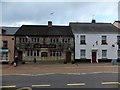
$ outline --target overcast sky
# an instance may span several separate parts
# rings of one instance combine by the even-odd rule
[[[0,24],[0,25],[5,26],[20,26],[24,24],[35,24],[40,25],[42,24],[47,25],[47,22],[52,19],[53,25],[69,25],[69,22],[91,22],[92,18],[96,19],[96,22],[99,22],[112,23],[116,20],[118,20],[118,2],[1,2],[0,4],[0,8],[2,7],[1,11],[0,12],[2,12],[2,21]]]

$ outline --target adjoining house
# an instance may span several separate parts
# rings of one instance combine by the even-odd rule
[[[120,58],[120,52],[118,52],[117,40],[118,34],[118,28],[116,28],[113,24],[109,23],[98,23],[94,20],[93,19],[91,23],[85,23],[71,22],[70,25],[74,34],[75,38],[75,60],[78,61],[86,61],[86,60],[92,63],[93,62],[97,62],[97,63],[101,61],[111,61],[111,59],[116,59]]]
[[[44,61],[59,61],[70,62],[74,60],[74,36],[73,34],[70,26],[54,26],[52,25],[52,21],[48,21],[48,25],[22,25],[19,30],[15,33],[15,55],[19,56],[18,57],[18,60],[22,62],[26,62],[33,61],[37,62]]]
[[[15,41],[14,37],[14,33],[20,28],[18,27],[0,27],[0,62],[7,62],[8,63],[14,60],[14,39]]]
[[[112,24],[118,28],[118,34],[117,38],[118,46],[118,59],[120,62],[120,21],[116,21]]]
[[[120,29],[120,21],[116,21],[112,24],[115,26]]]

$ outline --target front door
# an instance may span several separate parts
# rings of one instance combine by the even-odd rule
[[[18,61],[22,61],[22,51],[18,51]]]
[[[92,52],[92,62],[96,62],[96,57],[97,59],[96,55],[96,52]]]
[[[67,52],[66,55],[66,60],[67,62],[71,62],[71,52]]]

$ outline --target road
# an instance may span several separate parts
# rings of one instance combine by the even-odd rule
[[[7,75],[1,76],[2,78],[2,82],[3,80],[2,84],[3,88],[5,88],[5,90],[15,90],[13,89],[17,90],[19,88],[24,87],[29,87],[33,88],[33,90],[39,89],[38,90],[41,88],[109,88],[107,89],[112,88],[118,88],[118,85],[120,85],[120,82],[118,80],[118,73],[87,73],[89,74],[85,73],[73,73],[75,74],[71,73],[67,73],[65,74],[44,74],[46,75],[42,74],[27,74],[21,75],[23,74],[19,75]],[[26,90],[31,90],[29,89],[23,89]],[[5,87],[6,86],[7,86],[9,87]],[[17,89],[15,89],[16,87]]]

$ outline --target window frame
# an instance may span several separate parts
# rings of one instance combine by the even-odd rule
[[[103,45],[107,45],[107,36],[106,35],[102,35],[101,38],[101,44]]]
[[[86,35],[80,35],[80,44],[82,45],[86,45]]]
[[[81,49],[80,52],[80,58],[86,58],[86,50],[85,49]]]
[[[107,50],[102,50],[102,58],[107,58]],[[103,53],[104,52],[106,53]]]

